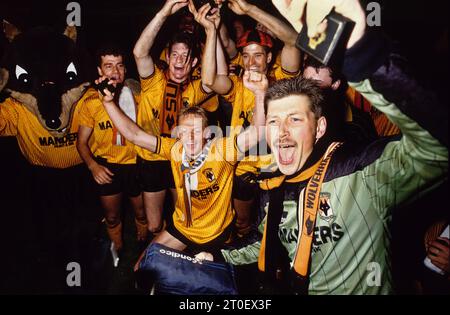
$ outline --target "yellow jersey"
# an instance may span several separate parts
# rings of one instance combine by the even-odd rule
[[[91,88],[87,91],[88,95],[81,104],[79,115],[79,124],[91,128],[92,132],[89,142],[89,146],[93,155],[101,157],[107,160],[108,163],[121,164],[134,164],[136,161],[136,153],[133,144],[125,139],[114,126],[99,97],[97,91]]]
[[[212,112],[216,111],[219,105],[219,100],[218,95],[214,93],[212,97],[208,98],[202,105],[202,107],[206,110],[210,112]],[[191,71],[191,73],[190,80],[200,80],[201,78],[201,60],[199,59],[196,65]],[[167,54],[168,52],[168,47],[166,46],[162,51],[160,55],[160,60],[167,64],[166,52]]]
[[[162,70],[155,66],[155,70],[152,75],[146,78],[141,78],[141,89],[140,102],[138,107],[137,124],[145,131],[157,136],[161,136],[170,137],[172,130],[177,124],[177,119],[178,111],[183,107],[188,107],[196,105],[201,105],[205,110],[212,111],[206,105],[206,101],[215,95],[212,93],[207,93],[202,86],[201,80],[197,80],[189,81],[184,84],[178,84],[168,79],[166,75]],[[136,146],[137,154],[142,158],[149,161],[156,160],[164,160],[163,158],[149,151]]]
[[[245,156],[237,165],[235,172],[235,176],[242,176],[248,173],[252,173],[256,176],[260,176],[261,172],[274,172],[278,168],[276,162],[275,157],[271,154],[266,154],[264,155],[253,155]]]
[[[205,158],[194,173],[190,172],[190,197],[185,193],[186,181],[182,166],[187,165],[183,160],[183,147],[180,141],[172,138],[158,137],[156,153],[171,161],[171,166],[177,192],[177,200],[173,218],[174,226],[188,239],[198,244],[204,244],[218,237],[233,220],[234,216],[234,211],[231,204],[231,197],[235,164],[241,155],[236,145],[236,137],[216,138],[211,141]],[[190,198],[191,225],[187,224],[186,205],[189,201],[185,198]]]
[[[78,129],[80,100],[75,106],[71,123],[69,130],[64,136],[58,137],[51,135],[48,130],[43,127],[36,116],[27,109],[24,105],[12,98],[7,98],[0,106],[0,136],[15,136],[18,142],[19,148],[26,159],[30,164],[39,166],[62,169],[72,167],[83,162],[77,151],[76,147],[77,133]]]
[[[223,96],[225,100],[231,103],[233,108],[231,122],[231,127],[235,129],[232,131],[238,133],[242,130],[248,127],[252,122],[255,99],[253,92],[245,87],[242,78],[235,76],[229,76],[232,82],[232,87],[228,93]],[[272,74],[269,78],[269,82],[286,78],[290,78],[295,76],[299,73],[290,73],[279,67],[274,67]]]

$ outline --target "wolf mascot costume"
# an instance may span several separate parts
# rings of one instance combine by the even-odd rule
[[[16,260],[21,261],[13,264],[18,274],[22,271],[29,275],[22,285],[33,292],[63,292],[73,290],[80,282],[75,274],[71,277],[70,272],[75,271],[77,262],[83,269],[82,262],[86,255],[82,250],[88,247],[84,240],[89,233],[83,230],[88,221],[87,216],[96,215],[92,208],[91,178],[76,149],[76,144],[78,125],[78,109],[89,81],[88,76],[89,63],[75,45],[76,27],[70,27],[62,34],[45,27],[34,28],[23,33],[8,22],[2,21],[6,36],[11,42],[6,50],[0,71],[0,92],[6,96],[0,104],[0,136],[15,137],[22,154],[28,163],[24,163],[26,170],[20,184],[20,191],[17,195],[15,205],[4,211],[24,212],[14,217],[20,222],[2,222],[14,228],[16,233],[22,234],[21,240],[25,242],[22,247],[23,252]],[[8,175],[2,174],[3,181],[14,178],[16,174],[8,174],[8,169],[2,166]]]

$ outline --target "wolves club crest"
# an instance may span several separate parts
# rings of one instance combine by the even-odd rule
[[[211,168],[208,168],[203,171],[203,175],[207,178],[209,182],[213,182],[216,179],[214,174]]]
[[[319,214],[321,218],[322,219],[328,222],[329,222],[335,218],[335,216],[332,208],[330,202],[330,197],[331,197],[330,193],[324,192],[325,193],[320,193],[319,210]]]

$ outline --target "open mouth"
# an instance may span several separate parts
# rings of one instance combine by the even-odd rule
[[[277,146],[278,150],[278,159],[280,164],[285,165],[289,165],[293,163],[296,151],[296,145],[291,143],[282,143]]]

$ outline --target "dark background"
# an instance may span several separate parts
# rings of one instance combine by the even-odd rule
[[[382,27],[387,34],[399,43],[402,53],[409,58],[419,72],[423,73],[431,80],[440,86],[446,86],[443,81],[448,79],[448,1],[444,0],[416,1],[398,0],[394,1],[378,0],[382,8],[381,17]],[[80,0],[81,12],[81,25],[78,29],[79,35],[79,44],[93,53],[100,42],[113,40],[118,43],[131,54],[132,49],[140,33],[155,13],[163,4],[165,0]],[[3,0],[0,5],[0,18],[4,18],[16,25],[23,30],[33,26],[45,24],[62,30],[65,26],[66,17],[68,13],[66,6],[69,0],[58,1],[40,0]],[[157,39],[155,52],[166,42],[177,17],[173,17],[166,23]],[[249,1],[282,18],[269,0]],[[134,62],[128,62],[130,75],[137,77]],[[0,47],[4,45],[5,38],[0,34]],[[363,0],[367,4],[369,0]]]
[[[410,61],[416,74],[425,85],[437,91],[443,102],[447,105],[448,73],[448,1],[376,1],[382,5],[381,26],[389,36],[396,41],[400,50]],[[25,162],[17,148],[14,138],[0,138],[0,260],[0,293],[28,293],[27,284],[31,280],[23,270],[27,268],[27,257],[24,253],[28,239],[26,214],[21,211],[21,188],[27,180],[23,166]],[[77,2],[81,5],[81,25],[78,29],[78,45],[92,54],[101,43],[111,41],[118,43],[128,52],[127,68],[129,76],[137,78],[136,69],[131,55],[132,49],[140,33],[165,1],[139,0],[82,0]],[[399,293],[413,293],[413,281],[417,276],[423,259],[422,236],[426,226],[436,218],[448,215],[447,184],[424,198],[421,202],[409,206],[395,214],[393,218],[393,256],[394,278]],[[0,4],[0,19],[5,19],[14,24],[24,31],[36,25],[49,25],[62,32],[68,12],[65,7],[69,1],[45,1],[3,0]],[[130,270],[131,258],[127,269],[118,270],[113,276],[115,280],[109,284],[109,289],[97,292],[104,293],[134,293]],[[176,21],[175,16],[165,24],[151,53],[159,54],[159,50],[165,44]],[[278,11],[272,6],[270,1],[251,1],[278,16]],[[3,54],[7,39],[0,33],[0,56]]]

